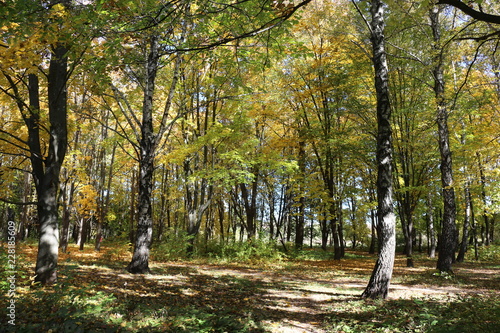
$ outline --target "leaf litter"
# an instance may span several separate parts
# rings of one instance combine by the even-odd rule
[[[359,252],[339,261],[324,259],[320,260],[290,259],[268,265],[244,263],[222,264],[202,260],[159,262],[151,262],[152,275],[130,275],[124,268],[130,259],[130,253],[124,249],[119,255],[115,249],[103,247],[98,253],[89,248],[83,251],[72,248],[69,253],[61,253],[58,283],[53,287],[32,286],[28,273],[18,284],[19,305],[17,328],[25,328],[27,332],[34,330],[60,332],[314,332],[360,332],[369,331],[420,332],[431,331],[440,323],[450,328],[464,326],[462,320],[456,318],[461,305],[489,311],[483,303],[500,298],[500,268],[485,268],[479,262],[456,265],[455,276],[449,280],[434,276],[434,261],[424,258],[416,261],[416,268],[404,268],[405,258],[397,257],[389,299],[385,301],[361,300],[359,296],[368,282],[376,257]],[[23,270],[30,271],[36,255],[36,246],[24,244],[19,248],[24,263]],[[497,316],[476,325],[480,327],[498,324]],[[498,302],[492,301],[493,311],[498,311]],[[474,324],[474,316],[469,316],[470,324]],[[107,257],[113,250],[113,261]],[[438,315],[445,310],[446,316]]]

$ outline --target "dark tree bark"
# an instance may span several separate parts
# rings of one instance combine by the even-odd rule
[[[245,212],[245,226],[249,240],[255,238],[257,229],[256,221],[257,215],[257,199],[259,170],[257,166],[252,171],[255,177],[253,181],[249,190],[246,184],[242,183],[240,185],[241,195],[243,200]]]
[[[137,185],[136,170],[132,170],[132,175],[130,187],[130,202],[129,231],[128,235],[130,243],[134,244],[135,240],[135,229],[134,227],[136,219],[136,199]]]
[[[84,250],[84,244],[86,243],[87,239],[87,235],[89,222],[89,218],[82,216],[80,218],[80,225],[81,227],[79,231],[79,235],[78,240],[79,250]]]
[[[298,215],[296,220],[295,231],[295,248],[300,251],[303,247],[305,230],[305,199],[304,195],[303,182],[299,182],[299,190]],[[305,142],[300,140],[299,145],[298,159],[299,161],[299,171],[302,176],[305,176],[305,147]]]
[[[477,10],[468,5],[473,2],[466,1],[468,2],[466,3],[460,0],[438,0],[437,4],[445,4],[453,6],[459,9],[466,14],[477,20],[490,23],[500,24],[500,15],[496,15],[483,12],[482,9]]]
[[[432,208],[431,194],[429,193],[428,192],[427,201],[427,210],[428,232],[428,244],[429,242],[428,250],[428,254],[429,258],[435,258],[436,246],[436,239],[434,223],[434,212]]]
[[[434,5],[430,11],[430,18],[434,44],[433,47],[436,54],[433,67],[434,87],[437,109],[438,140],[441,159],[440,167],[441,173],[442,192],[444,207],[442,228],[439,245],[439,249],[437,265],[437,269],[443,272],[452,272],[452,265],[454,258],[456,243],[456,210],[455,197],[452,168],[452,156],[449,141],[448,118],[448,113],[447,104],[445,98],[445,87],[443,63],[443,51],[441,47],[441,29],[439,17],[440,13],[440,8]]]
[[[462,240],[460,244],[459,250],[456,261],[460,263],[464,261],[466,251],[467,251],[469,233],[471,213],[471,202],[470,185],[468,180],[465,186],[464,192],[465,200],[465,205],[464,222],[463,227]]]
[[[149,51],[146,65],[146,69],[142,110],[141,135],[139,146],[139,187],[137,212],[138,216],[137,228],[135,238],[134,251],[132,259],[127,268],[127,272],[140,274],[149,273],[149,252],[152,240],[152,230],[153,226],[151,198],[153,186],[153,179],[155,148],[155,135],[153,131],[153,97],[155,89],[155,81],[157,74],[159,64],[158,43],[156,36],[152,36],[150,39]]]
[[[384,28],[385,24],[384,17],[384,3],[379,0],[371,0],[371,39],[373,51],[373,61],[375,72],[375,86],[377,98],[377,120],[378,124],[377,143],[377,166],[378,170],[377,181],[378,209],[378,232],[380,248],[379,255],[367,287],[362,294],[362,298],[387,298],[394,265],[396,238],[395,233],[395,216],[393,211],[392,158],[392,132],[390,120],[391,111],[389,98],[388,79],[388,67],[386,58]]]
[[[36,274],[35,281],[44,284],[56,283],[59,240],[59,232],[57,194],[59,186],[59,176],[61,168],[67,149],[67,79],[68,72],[67,67],[67,48],[61,44],[57,44],[54,48],[49,67],[48,82],[48,89],[50,136],[48,155],[42,163],[37,152],[40,152],[40,144],[33,141],[40,139],[38,134],[34,134],[35,138],[30,138],[30,142],[35,146],[31,147],[32,162],[38,198],[38,212],[40,227],[40,234],[35,272]],[[34,108],[39,110],[38,93],[38,80],[34,75],[30,75],[30,101],[35,102]],[[38,132],[39,123],[34,123],[32,133]]]
[[[486,178],[484,170],[484,166],[482,162],[482,157],[480,152],[476,152],[476,156],[478,161],[478,165],[480,178],[481,193],[481,197],[484,207],[482,214],[484,221],[485,230],[486,236],[485,241],[485,245],[489,246],[492,241],[493,243],[493,234],[487,210],[488,200],[486,194]]]
[[[161,120],[156,133],[154,130],[154,123],[153,114],[154,108],[153,101],[155,90],[155,82],[159,68],[161,55],[159,52],[160,48],[158,36],[154,35],[149,37],[145,73],[143,80],[143,91],[142,118],[140,122],[140,135],[136,138],[139,142],[134,144],[138,150],[139,169],[138,182],[137,225],[135,233],[134,251],[132,259],[126,269],[131,273],[143,274],[149,272],[149,253],[152,242],[153,221],[152,212],[152,200],[154,163],[157,147],[167,131],[173,124],[178,117],[174,118],[173,122],[168,123],[168,115],[170,110],[175,89],[178,81],[181,59],[180,55],[176,55],[174,72]],[[129,123],[136,123],[132,118],[136,116],[128,113]],[[124,98],[119,92],[117,98]]]
[[[224,202],[222,198],[220,196],[217,201],[218,220],[219,224],[221,240],[221,243],[224,244],[225,242],[224,222],[225,218],[225,213]]]
[[[327,215],[328,215],[325,211],[323,214],[323,218],[324,219],[320,220],[321,240],[321,247],[325,252],[327,249],[329,232],[329,221]]]
[[[340,238],[339,228],[340,224],[340,214],[338,210],[337,203],[338,202],[335,202],[330,204],[330,216],[334,216],[331,218],[331,222],[330,226],[332,231],[332,236],[334,251],[334,259],[339,261],[342,257],[341,243],[344,240]]]
[[[28,238],[28,233],[30,225],[29,207],[28,205],[24,205],[21,210],[19,228],[17,236],[16,236],[18,240],[24,241],[27,236]],[[31,173],[24,173],[23,182],[23,196],[24,202],[28,202],[32,194],[32,188]]]

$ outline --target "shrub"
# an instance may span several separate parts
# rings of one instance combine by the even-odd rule
[[[275,243],[264,240],[256,239],[240,242],[231,242],[222,244],[214,242],[208,243],[204,255],[205,255],[218,260],[236,262],[274,261],[282,260],[283,254],[278,249]]]
[[[165,261],[179,259],[187,257],[187,251],[190,239],[194,236],[190,236],[184,231],[179,231],[169,230],[166,234],[165,239],[158,243],[154,243],[151,252],[154,260],[161,261]]]

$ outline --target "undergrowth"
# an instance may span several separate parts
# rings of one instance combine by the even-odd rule
[[[500,318],[500,301],[496,294],[488,293],[468,296],[463,295],[456,298],[419,298],[382,301],[362,300],[341,303],[332,308],[326,325],[329,332],[359,333],[364,332],[413,332],[417,333],[488,332],[499,332]]]

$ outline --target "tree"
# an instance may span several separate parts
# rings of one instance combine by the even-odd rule
[[[479,21],[496,24],[500,24],[500,15],[496,15],[487,13],[483,11],[483,9],[481,5],[483,1],[482,0],[472,1],[468,1],[467,4],[460,0],[438,0],[436,4],[445,4],[450,5],[459,9],[466,14],[475,19]],[[496,31],[490,35],[487,35],[488,38],[500,34],[500,31]],[[479,6],[479,10],[474,9],[471,5],[475,3]]]
[[[186,3],[181,3],[169,9],[159,3],[153,3],[151,7],[146,9],[136,8],[147,13],[145,22],[140,22],[135,26],[136,31],[153,30],[146,34],[147,46],[147,58],[145,62],[144,75],[139,81],[143,89],[142,120],[135,125],[140,127],[140,135],[135,138],[140,143],[136,147],[139,157],[139,190],[138,219],[133,258],[127,268],[130,273],[145,273],[149,271],[149,250],[151,245],[153,224],[151,207],[153,171],[156,152],[158,146],[164,139],[164,135],[180,116],[180,113],[168,122],[168,118],[178,79],[183,52],[208,49],[242,39],[254,36],[269,29],[287,19],[299,8],[307,4],[310,0],[279,12],[277,16],[269,15],[269,10],[263,11],[264,4],[257,4],[247,7],[239,8],[239,3],[233,6],[213,3],[209,5],[214,8],[202,8],[200,14],[200,7]],[[155,89],[155,82],[160,66],[161,57],[171,54],[175,61],[172,79],[159,125],[155,134],[154,127],[153,104]],[[191,222],[194,232],[201,219],[201,215],[211,201],[207,200],[201,207],[191,207]],[[234,10],[249,24],[248,28],[228,18]],[[253,218],[247,210],[247,221],[250,236],[255,233],[253,221],[248,221]],[[213,38],[213,31],[205,31],[212,23],[217,27],[215,38]],[[192,23],[192,18],[203,18],[200,22],[205,24],[196,24]],[[168,36],[161,36],[159,26],[166,30]],[[168,48],[163,45],[167,43],[175,43]],[[213,17],[207,16],[206,12],[213,13]],[[245,205],[246,209],[251,206]],[[188,29],[190,33],[188,38]]]
[[[425,65],[426,46],[428,42],[422,32],[426,31],[417,23],[422,21],[426,11],[410,2],[404,1],[392,1],[391,14],[387,22],[388,48],[387,52],[392,69],[389,74],[393,128],[394,161],[393,165],[394,171],[395,202],[404,240],[404,253],[407,257],[407,267],[413,267],[413,253],[416,243],[418,218],[416,214],[429,180],[432,175],[430,171],[432,165],[438,160],[432,155],[433,151],[427,148],[435,142],[430,130],[435,118],[430,113],[429,101],[433,99],[427,84],[423,84],[428,80],[428,70]]]
[[[445,93],[444,64],[444,49],[442,45],[440,17],[441,9],[437,6],[432,6],[429,11],[433,40],[433,45],[435,57],[433,63],[433,72],[435,99],[436,101],[439,149],[441,157],[440,164],[443,202],[444,206],[443,211],[443,218],[441,235],[439,245],[437,267],[441,272],[451,272],[456,245],[456,208],[453,178],[452,157],[450,148],[448,122],[448,108]]]
[[[30,28],[34,29],[44,21],[55,31],[54,35],[48,37],[45,42],[49,44],[50,58],[48,65],[48,73],[44,73],[41,63],[45,60],[35,56],[46,46],[42,43],[38,45],[30,44],[32,53],[27,53],[21,44],[18,52],[25,51],[27,60],[19,63],[18,68],[24,65],[31,70],[17,72],[11,67],[6,66],[2,68],[3,74],[9,84],[9,88],[2,88],[3,93],[14,98],[28,131],[27,149],[31,163],[32,170],[37,196],[37,201],[39,225],[39,238],[38,251],[35,271],[36,275],[35,281],[45,284],[56,283],[59,240],[58,202],[59,178],[67,147],[67,82],[69,74],[68,67],[68,56],[70,45],[68,37],[71,33],[62,29],[68,16],[69,1],[60,1],[47,8],[39,7],[42,16],[36,17],[34,7],[25,8],[22,13],[27,15],[33,22],[24,22]],[[42,102],[40,94],[40,80],[39,75],[47,77],[48,118],[48,127],[42,126]],[[19,88],[19,82],[27,86],[28,102],[26,102]],[[44,146],[46,134],[48,137],[48,151]],[[10,41],[15,45],[16,40],[13,36],[9,36]],[[18,12],[13,17],[13,23],[18,18]],[[34,40],[27,40],[26,44],[34,43]],[[40,71],[32,70],[40,65]],[[15,11],[15,7],[10,10]]]
[[[160,59],[161,55],[159,41],[157,35],[150,35],[147,47],[147,58],[145,62],[145,72],[142,84],[143,90],[142,115],[142,119],[138,125],[140,132],[135,132],[141,135],[137,137],[138,144],[136,147],[138,153],[139,167],[138,218],[133,257],[126,269],[132,273],[145,273],[149,272],[149,252],[152,240],[153,228],[151,197],[152,198],[154,162],[157,148],[163,138],[164,134],[173,123],[167,121],[175,89],[179,75],[179,70],[182,59],[180,55],[176,56],[173,76],[161,118],[162,119],[156,133],[154,130],[154,119],[153,115],[154,109],[153,102],[155,90],[155,82],[160,64]]]
[[[57,278],[57,268],[59,237],[57,194],[59,186],[59,175],[66,151],[67,143],[67,88],[68,70],[67,47],[63,41],[54,46],[49,68],[48,81],[49,114],[50,130],[49,153],[43,163],[43,168],[38,154],[40,146],[34,139],[31,146],[32,156],[32,162],[39,203],[38,207],[40,228],[40,234],[35,272],[36,276],[35,281],[39,281],[44,284],[53,283]],[[31,75],[29,84],[31,107],[34,112],[39,112],[39,100],[38,83],[35,76]],[[38,125],[33,123],[31,129],[38,132]],[[33,133],[36,138],[39,134]]]
[[[311,5],[293,31],[294,41],[290,47],[297,50],[282,59],[280,81],[291,118],[295,119],[296,135],[300,145],[294,144],[299,167],[303,169],[306,165],[301,161],[305,158],[308,166],[321,184],[315,192],[320,195],[325,211],[320,220],[322,248],[326,250],[329,239],[333,242],[335,260],[341,259],[344,254],[343,220],[342,207],[346,199],[347,180],[359,160],[365,157],[361,148],[365,137],[359,125],[362,121],[359,110],[368,105],[373,100],[366,98],[365,81],[370,81],[365,74],[367,59],[352,40],[354,33],[352,29],[345,27],[351,22],[345,8],[345,3],[325,1]],[[311,184],[306,177],[302,177],[301,183],[307,181],[296,194],[302,195]],[[299,199],[298,207],[302,206]],[[307,154],[308,158],[300,155]]]
[[[377,176],[378,218],[379,255],[367,287],[362,294],[363,298],[387,298],[394,263],[396,242],[395,227],[395,216],[393,211],[392,184],[392,132],[390,119],[391,111],[388,82],[388,67],[386,58],[384,28],[385,24],[384,13],[384,2],[379,0],[371,0],[371,20],[370,25],[373,54],[373,61],[375,72],[375,87],[377,95],[377,122],[378,126],[377,143],[377,166],[378,172]]]

